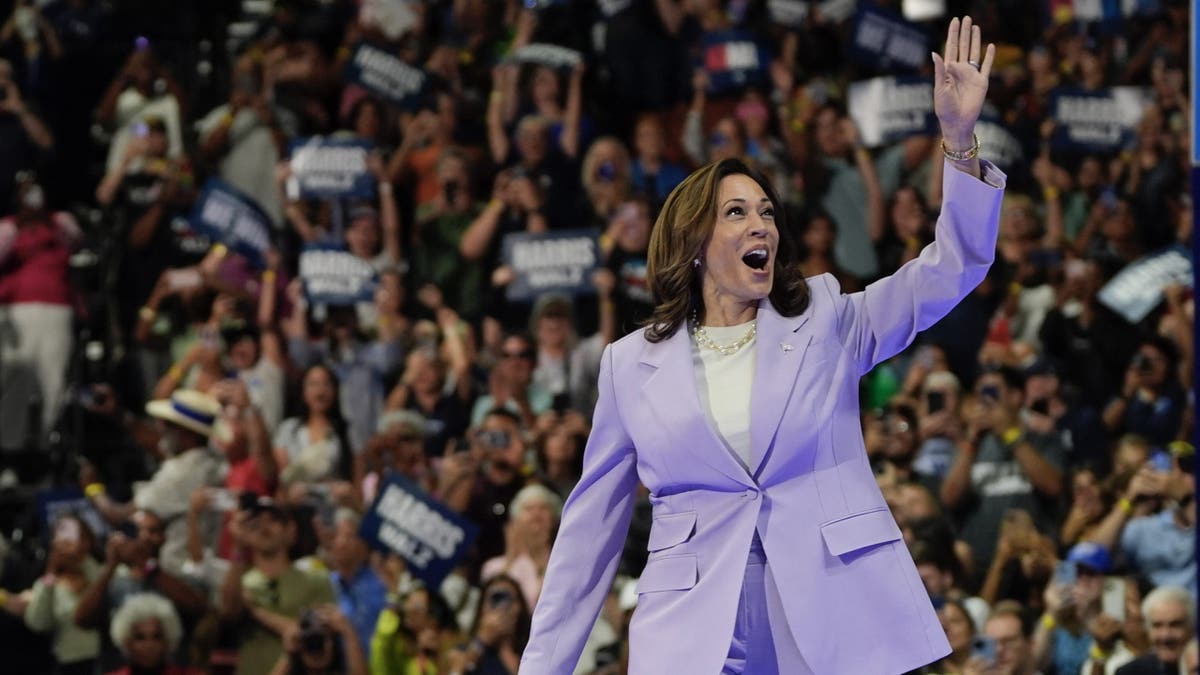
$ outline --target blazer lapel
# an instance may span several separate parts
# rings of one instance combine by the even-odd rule
[[[757,481],[768,454],[774,447],[773,440],[786,408],[800,368],[812,338],[811,332],[800,330],[808,322],[810,311],[796,317],[782,317],[767,298],[760,302],[757,320],[755,371],[751,395],[751,473]]]
[[[642,390],[646,401],[660,422],[664,436],[690,456],[696,458],[740,484],[755,485],[746,471],[732,455],[717,435],[700,402],[692,358],[690,338],[685,323],[670,338],[658,343],[645,343],[640,361],[657,369],[643,384]]]

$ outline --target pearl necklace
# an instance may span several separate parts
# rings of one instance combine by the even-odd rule
[[[700,347],[714,350],[723,355],[732,355],[754,339],[756,335],[756,319],[751,321],[747,333],[732,343],[725,345],[721,345],[712,340],[698,320],[697,312],[693,309],[691,320],[692,333]]]

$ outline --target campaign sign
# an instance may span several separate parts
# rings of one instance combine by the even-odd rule
[[[397,553],[406,561],[408,569],[432,588],[436,589],[473,542],[478,532],[478,527],[430,497],[416,485],[396,474],[389,474],[383,483],[372,506],[362,519],[359,534],[374,549]]]
[[[897,14],[870,7],[862,7],[857,15],[852,32],[851,55],[859,62],[880,71],[917,70],[930,61],[929,39],[924,31]]]
[[[301,254],[299,261],[299,273],[308,302],[340,306],[350,305],[359,302],[368,302],[373,299],[378,280],[376,272],[369,262],[341,249],[316,245],[307,247]]]
[[[199,233],[214,241],[218,241],[248,259],[252,264],[261,269],[265,267],[266,253],[270,246],[271,221],[252,198],[217,178],[209,178],[189,218],[192,225]]]
[[[1065,88],[1057,90],[1052,96],[1051,117],[1057,125],[1051,140],[1052,147],[1057,150],[1080,152],[1115,152],[1126,146],[1133,140],[1137,124],[1150,100],[1149,91],[1141,87],[1115,87],[1090,91],[1076,88]]]
[[[1191,287],[1193,283],[1193,264],[1186,249],[1180,246],[1174,246],[1142,258],[1127,265],[1100,290],[1097,296],[1101,302],[1131,323],[1136,324],[1146,317],[1164,298],[1163,289],[1173,283]]]
[[[767,0],[767,11],[773,23],[790,28],[800,28],[808,17],[809,11],[809,0]]]
[[[933,85],[928,79],[915,76],[883,77],[852,83],[848,92],[848,111],[858,128],[863,143],[870,148],[893,143],[913,135],[936,133],[937,124],[933,109]]]
[[[529,301],[546,292],[578,294],[593,293],[592,274],[600,263],[598,232],[595,228],[541,233],[513,233],[506,235],[502,243],[503,262],[513,270],[514,278],[505,291],[509,301]]]
[[[290,164],[292,175],[289,180],[288,193],[308,198],[342,197],[373,198],[375,191],[375,179],[368,166],[368,157],[372,148],[370,143],[355,139],[332,139],[318,136],[294,141],[290,147]]]
[[[362,86],[373,93],[399,106],[411,109],[418,108],[429,78],[423,70],[407,63],[385,50],[364,42],[358,44],[346,66],[345,74],[347,79]]]
[[[1004,125],[998,117],[984,113],[975,126],[975,132],[981,147],[981,156],[1003,170],[1008,171],[1024,162],[1024,151],[1019,141]]]
[[[709,76],[709,93],[720,94],[742,89],[746,86],[764,82],[770,61],[770,54],[763,46],[755,42],[748,32],[737,30],[706,33],[701,40],[702,65]]]
[[[53,488],[39,491],[35,497],[43,533],[48,543],[52,536],[51,528],[59,518],[65,515],[75,515],[88,526],[97,541],[103,542],[107,536],[108,528],[107,524],[81,490],[75,487]]]
[[[529,63],[541,65],[556,69],[570,70],[583,61],[582,54],[578,51],[557,45],[545,43],[533,43],[524,46],[515,51],[510,58],[520,63]]]

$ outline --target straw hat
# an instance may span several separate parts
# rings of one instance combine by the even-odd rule
[[[169,399],[155,400],[146,404],[146,412],[153,417],[175,424],[206,437],[212,434],[214,422],[221,408],[219,402],[212,397],[195,390],[176,390]]]

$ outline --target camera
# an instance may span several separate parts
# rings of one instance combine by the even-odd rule
[[[1133,358],[1131,365],[1138,373],[1144,374],[1148,374],[1153,370],[1153,365],[1150,358],[1143,353],[1138,353]]]
[[[308,608],[301,616],[299,622],[299,645],[302,652],[310,655],[319,656],[323,654],[332,637],[329,628],[321,618],[312,610]]]
[[[945,396],[944,392],[938,391],[932,391],[927,394],[927,408],[929,414],[934,414],[941,411],[945,408]]]

